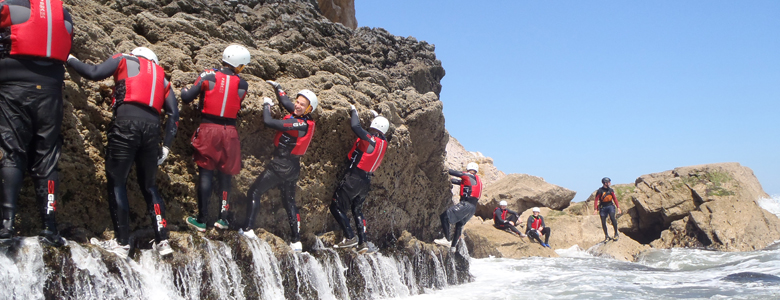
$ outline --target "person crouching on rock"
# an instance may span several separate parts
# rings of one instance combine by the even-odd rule
[[[156,54],[148,48],[138,47],[129,54],[118,53],[98,65],[86,64],[71,56],[66,63],[82,76],[90,80],[102,80],[113,75],[115,84],[112,105],[114,116],[107,133],[108,143],[106,149],[105,166],[108,191],[108,201],[116,238],[102,243],[94,238],[90,241],[122,257],[127,257],[129,252],[129,206],[126,187],[128,175],[133,164],[135,163],[138,182],[147,205],[147,209],[152,220],[155,236],[154,248],[163,256],[173,253],[168,241],[167,223],[165,217],[165,204],[156,187],[156,176],[158,165],[162,164],[169,154],[169,148],[176,133],[179,115],[178,104],[171,85],[165,78],[164,70],[159,64]],[[165,124],[164,137],[160,148],[161,139],[160,115],[163,109],[168,117]]]
[[[545,226],[544,218],[540,214],[540,209],[537,207],[533,207],[532,210],[533,215],[529,216],[527,223],[527,229],[526,234],[532,239],[536,240],[544,247],[550,248],[549,241],[550,232],[550,228]],[[545,236],[545,240],[543,243],[540,238],[543,234]]]
[[[255,234],[253,230],[256,216],[259,210],[262,195],[271,188],[278,186],[281,194],[281,201],[288,215],[288,219],[291,230],[291,240],[290,247],[297,252],[303,251],[300,241],[300,218],[295,201],[295,193],[300,171],[300,159],[305,153],[312,139],[315,128],[315,123],[310,114],[318,107],[318,98],[312,91],[305,89],[298,92],[294,103],[290,100],[279,84],[273,81],[266,81],[274,87],[276,96],[281,105],[290,113],[281,120],[272,119],[270,110],[274,103],[270,98],[264,97],[263,117],[265,126],[277,130],[274,142],[276,147],[272,155],[272,160],[266,165],[266,169],[255,180],[248,190],[247,195],[251,207],[243,233],[247,237],[254,238]]]
[[[493,215],[494,227],[498,229],[505,230],[509,229],[516,234],[521,237],[526,237],[526,235],[518,230],[515,225],[518,225],[517,220],[518,222],[519,215],[518,213],[507,208],[507,202],[502,200],[500,202],[498,207],[494,210]]]
[[[448,209],[440,215],[442,230],[444,237],[433,241],[437,244],[450,247],[450,252],[455,252],[463,227],[474,214],[482,191],[482,184],[479,176],[477,175],[478,171],[478,163],[472,162],[467,165],[467,172],[463,173],[452,169],[448,171],[449,175],[459,177],[451,179],[451,183],[461,185],[460,194],[461,198],[460,202]],[[450,224],[455,224],[455,233],[450,241]]]
[[[63,104],[62,93],[65,70],[62,63],[67,60],[74,34],[71,15],[59,0],[45,1],[9,0],[0,2],[0,133],[3,137],[0,141],[0,186],[2,192],[0,210],[2,221],[0,228],[0,240],[9,240],[15,235],[14,224],[18,201],[26,170],[32,178],[36,204],[43,222],[43,229],[39,234],[43,242],[58,247],[67,243],[59,234],[55,216],[59,181],[58,166],[62,145],[61,127],[63,118]]]
[[[335,192],[330,207],[330,211],[340,226],[345,236],[342,242],[336,244],[333,248],[348,248],[357,245],[357,252],[363,254],[369,250],[366,239],[366,222],[362,212],[363,203],[370,189],[371,179],[373,173],[380,165],[386,152],[388,145],[384,135],[389,127],[389,122],[384,116],[379,116],[372,110],[375,117],[372,122],[368,131],[362,128],[355,106],[351,104],[351,128],[358,137],[348,155],[348,170]],[[350,226],[350,222],[345,212],[350,208],[356,225],[357,237]]]
[[[230,45],[223,51],[222,62],[222,68],[203,71],[190,89],[184,88],[181,92],[182,101],[186,104],[191,102],[200,95],[200,102],[198,106],[201,112],[201,123],[191,139],[191,143],[195,150],[193,156],[194,160],[198,166],[199,175],[197,196],[198,200],[198,217],[187,217],[186,221],[188,225],[201,232],[206,232],[209,211],[208,207],[213,190],[212,186],[215,174],[219,185],[219,196],[221,207],[218,220],[214,224],[215,228],[228,229],[229,225],[228,221],[229,197],[231,193],[231,182],[232,176],[238,174],[241,168],[241,153],[239,137],[236,127],[236,121],[242,102],[248,91],[248,83],[237,75],[250,63],[250,53],[245,47],[238,45]]]
[[[610,187],[611,183],[611,179],[605,176],[602,180],[603,186],[597,190],[594,202],[594,214],[598,213],[600,215],[602,228],[605,235],[605,243],[612,240],[617,241],[619,238],[619,234],[616,219],[615,209],[618,213],[622,213],[619,206],[614,190]],[[609,238],[606,221],[608,215],[612,223],[614,231],[614,238]]]

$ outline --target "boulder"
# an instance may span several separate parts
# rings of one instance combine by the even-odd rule
[[[509,174],[488,186],[484,188],[483,194],[480,200],[477,208],[476,215],[485,218],[492,218],[492,214],[495,209],[502,200],[507,201],[509,208],[520,212],[532,207],[546,207],[558,210],[564,209],[569,206],[576,193],[568,189],[545,182],[543,178],[524,174]]]
[[[494,227],[492,219],[483,221],[478,217],[473,217],[464,227],[464,240],[467,246],[471,257],[476,258],[499,257],[507,258],[544,257],[558,257],[557,253],[549,248],[542,247],[539,243],[531,241],[530,238],[522,238],[508,231],[501,230]]]
[[[451,204],[448,179],[444,171],[444,151],[448,140],[439,94],[444,71],[432,45],[414,38],[394,36],[383,29],[360,28],[353,30],[324,18],[312,1],[279,1],[233,0],[229,1],[171,0],[115,1],[65,0],[74,20],[76,34],[72,54],[84,61],[95,64],[118,52],[128,52],[136,46],[146,46],[156,52],[175,93],[192,83],[201,71],[219,66],[222,49],[233,43],[242,43],[250,49],[252,60],[240,75],[251,85],[237,125],[241,140],[243,169],[233,179],[233,195],[230,200],[232,226],[244,225],[247,201],[243,195],[271,157],[274,131],[263,126],[261,106],[263,96],[273,97],[273,91],[265,80],[277,80],[290,95],[304,88],[313,90],[320,98],[320,107],[313,114],[317,124],[312,143],[302,161],[302,168],[296,196],[304,239],[338,228],[328,209],[335,189],[346,167],[346,155],[356,138],[349,128],[349,104],[357,106],[364,128],[369,125],[372,117],[368,110],[375,109],[390,120],[388,153],[372,180],[372,187],[364,206],[369,238],[380,246],[393,241],[403,230],[428,241],[438,230],[438,214]],[[57,211],[61,231],[69,239],[83,228],[92,236],[112,228],[108,207],[104,162],[106,131],[111,121],[111,78],[97,82],[88,81],[68,69],[64,92],[63,150],[59,165],[61,181]],[[197,168],[191,158],[193,151],[189,141],[200,122],[200,115],[193,106],[181,103],[179,128],[168,159],[160,168],[157,179],[159,191],[166,203],[167,224],[171,230],[185,229],[184,218],[197,212],[196,189]],[[277,189],[272,189],[262,199],[262,208],[257,225],[284,239],[290,232]],[[28,180],[22,194],[16,226],[24,236],[37,233],[41,227],[31,185]],[[150,227],[150,221],[135,175],[131,173],[128,186],[132,230]],[[210,215],[214,222],[219,205],[213,196]],[[277,104],[271,112],[276,119],[285,115]]]
[[[622,237],[617,241],[603,242],[595,245],[587,250],[587,252],[594,256],[632,262],[644,251],[651,249],[650,246],[641,244],[632,239],[624,237]]]
[[[458,140],[449,135],[449,140],[446,147],[446,156],[445,163],[447,168],[461,171],[465,170],[468,163],[475,162],[479,164],[479,170],[478,174],[482,182],[484,188],[490,185],[494,182],[504,177],[506,175],[494,166],[492,158],[486,157],[481,152],[473,152],[466,150]],[[460,199],[460,185],[452,185],[453,201],[456,204]]]
[[[352,29],[356,29],[358,25],[355,14],[355,5],[354,0],[317,0],[320,10],[326,18],[334,22],[343,24],[343,25]]]

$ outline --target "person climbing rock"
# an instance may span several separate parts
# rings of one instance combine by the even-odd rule
[[[35,197],[44,228],[39,234],[43,242],[59,247],[67,242],[59,234],[56,220],[59,180],[58,165],[62,144],[61,127],[63,116],[63,106],[62,91],[65,71],[63,64],[68,58],[74,34],[72,16],[59,0],[40,1],[18,0],[0,0],[0,136],[0,186],[2,193],[0,240],[6,240],[15,236],[14,221],[25,171],[29,173],[34,185]]]
[[[455,252],[457,244],[460,238],[463,227],[474,214],[482,191],[482,184],[478,174],[478,163],[472,162],[467,165],[467,172],[462,172],[450,169],[448,172],[451,176],[459,177],[451,179],[451,183],[460,185],[460,202],[452,206],[440,215],[443,237],[433,241],[437,244],[450,247],[450,252]],[[454,236],[450,240],[450,224],[455,224],[455,229]]]
[[[519,215],[518,213],[507,208],[507,203],[508,202],[501,200],[498,207],[494,210],[493,215],[494,227],[503,230],[507,230],[507,229],[521,237],[526,237],[526,235],[518,230],[515,226],[519,226],[518,222]]]
[[[298,92],[294,104],[289,98],[286,93],[278,83],[273,81],[267,81],[274,88],[277,99],[289,114],[279,120],[272,118],[270,108],[275,104],[270,98],[264,97],[263,117],[265,126],[277,130],[274,140],[275,147],[271,161],[266,164],[266,169],[255,180],[249,188],[247,196],[251,209],[248,215],[246,224],[242,231],[247,237],[254,238],[255,219],[259,210],[262,195],[270,189],[278,186],[281,194],[281,201],[288,215],[288,220],[291,230],[291,238],[290,247],[297,252],[303,251],[300,239],[300,216],[295,201],[295,192],[300,171],[300,159],[306,152],[314,134],[315,123],[310,114],[318,107],[318,98],[312,91],[305,89]]]
[[[190,88],[183,88],[181,92],[182,101],[187,105],[200,95],[200,102],[198,106],[201,113],[201,124],[192,136],[191,143],[195,149],[193,157],[198,167],[198,217],[187,217],[186,222],[197,231],[206,232],[210,199],[212,195],[214,176],[219,184],[219,196],[221,207],[218,219],[213,226],[220,229],[228,229],[229,225],[228,218],[229,200],[232,176],[238,174],[241,168],[241,156],[239,136],[236,127],[236,121],[242,102],[248,91],[248,83],[238,75],[250,61],[250,53],[244,46],[232,45],[223,50],[222,68],[203,71]]]
[[[600,215],[602,228],[605,235],[605,242],[614,240],[616,242],[619,238],[619,234],[617,226],[616,216],[615,212],[617,208],[617,213],[622,213],[619,207],[618,201],[614,191],[611,187],[611,179],[605,176],[602,180],[602,187],[599,188],[596,194],[594,204],[594,214],[598,213]],[[608,235],[608,231],[606,221],[608,215],[612,223],[614,232],[614,237],[612,238]]]
[[[66,64],[86,79],[97,81],[113,76],[115,84],[112,102],[113,119],[108,129],[105,162],[109,207],[115,233],[115,239],[101,242],[93,238],[92,242],[122,257],[128,257],[130,247],[129,206],[126,187],[128,174],[135,163],[138,182],[147,205],[147,210],[152,221],[155,234],[154,248],[163,256],[173,253],[168,241],[168,231],[165,216],[165,204],[156,187],[156,177],[158,166],[164,162],[168,155],[171,143],[176,134],[179,115],[178,104],[175,96],[155,53],[148,48],[139,47],[132,50],[130,54],[117,53],[98,65],[93,65],[81,62],[76,57],[70,56]],[[167,116],[161,148],[161,134],[160,119],[163,110]]]
[[[544,247],[550,248],[549,242],[550,232],[551,232],[550,228],[545,226],[544,218],[540,214],[540,207],[532,207],[532,215],[528,218],[527,222],[527,226],[526,235],[533,239],[537,240],[540,244]],[[540,237],[543,235],[546,237],[543,243]]]
[[[387,141],[384,135],[389,127],[389,121],[372,110],[374,117],[368,131],[362,128],[355,106],[351,104],[351,128],[358,137],[347,156],[348,160],[348,169],[335,192],[330,207],[330,211],[340,226],[344,234],[344,240],[333,247],[336,248],[347,248],[357,246],[357,253],[368,253],[369,249],[366,239],[366,221],[362,212],[363,203],[370,189],[371,178],[383,160],[388,146]],[[357,237],[351,228],[350,223],[345,212],[350,208],[356,225]]]

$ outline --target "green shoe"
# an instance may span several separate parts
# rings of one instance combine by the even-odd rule
[[[214,223],[214,226],[219,229],[229,229],[229,224],[226,220],[222,219],[220,219]]]
[[[194,217],[189,217],[186,219],[186,223],[191,227],[200,232],[205,232],[206,230],[206,225],[203,223],[198,222],[196,218]]]

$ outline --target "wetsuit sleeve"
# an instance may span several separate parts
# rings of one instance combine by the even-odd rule
[[[163,144],[164,146],[169,148],[176,134],[178,125],[179,117],[179,112],[178,105],[175,94],[171,92],[172,86],[166,79],[167,86],[166,91],[167,95],[163,106],[165,113],[168,117],[165,124],[165,128]]]
[[[533,215],[531,216],[529,216],[526,223],[526,232],[530,232],[528,231],[533,230],[532,225],[534,220],[533,219]]]
[[[249,86],[247,81],[240,79],[239,84],[238,92],[239,98],[241,99],[242,103],[247,94]]]
[[[519,217],[520,216],[516,211],[508,210],[507,210],[509,214],[511,214]]]
[[[601,199],[602,193],[600,189],[599,192],[598,190],[594,199],[594,210],[598,210],[598,205]]]
[[[370,133],[361,127],[359,118],[356,111],[353,110],[351,113],[351,127],[354,133],[362,140],[369,142],[371,146],[375,146],[376,144],[375,140],[372,139]]]
[[[461,172],[456,170],[451,169],[449,169],[448,174],[452,176],[461,177],[465,174]]]
[[[459,179],[457,178],[454,178],[450,179],[451,184],[459,185],[463,182]]]
[[[195,100],[198,96],[202,92],[205,80],[200,75],[196,80],[191,88],[182,88],[181,93],[181,98],[183,103],[188,104]]]
[[[293,113],[295,109],[294,103],[291,101],[285,91],[281,89],[277,89],[279,90],[276,90],[276,95],[277,99],[279,102],[289,113]]]
[[[74,30],[74,26],[72,18],[69,12],[66,8],[63,7],[63,17],[65,24],[66,28],[68,31],[71,37],[71,42],[75,34]]]
[[[66,63],[82,76],[90,80],[96,81],[105,79],[113,75],[116,71],[122,59],[122,54],[117,54],[106,60],[102,63],[98,65],[93,65],[82,62],[76,59],[71,59]]]
[[[541,222],[541,226],[542,228],[546,228],[546,223],[545,225],[544,217],[540,215]]]
[[[302,123],[297,119],[293,118],[280,120],[273,119],[270,112],[270,105],[264,105],[263,114],[263,119],[265,126],[279,131],[297,130],[302,131],[308,131],[308,124],[304,122]]]
[[[611,192],[613,201],[617,209],[618,208],[619,210],[619,205],[618,200],[614,191],[614,190],[609,191]]]

